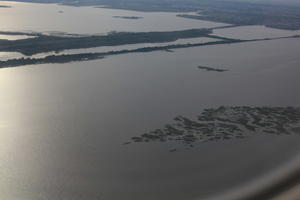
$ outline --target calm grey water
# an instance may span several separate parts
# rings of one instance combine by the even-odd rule
[[[231,38],[242,39],[260,39],[269,38],[286,37],[290,36],[299,35],[300,31],[298,30],[290,31],[292,30],[285,30],[270,28],[269,27],[252,25],[253,26],[242,26],[231,28],[214,30],[214,34],[219,36]]]
[[[0,69],[0,89],[1,93],[0,110],[0,183],[1,199],[6,200],[81,200],[85,199],[98,200],[131,200],[200,199],[248,184],[282,166],[282,164],[298,156],[300,139],[298,135],[256,137],[244,140],[234,140],[223,142],[200,143],[188,151],[176,143],[148,143],[121,145],[133,136],[161,127],[178,115],[196,117],[205,108],[223,105],[276,106],[300,106],[300,95],[298,91],[300,69],[299,64],[299,38],[269,41],[179,49],[172,53],[164,52],[140,53],[108,57],[101,60],[63,64],[48,64],[6,69]],[[231,70],[223,73],[206,72],[198,69],[198,65],[225,68]],[[179,150],[173,153],[168,151],[175,147]]]
[[[106,33],[110,31],[167,31],[184,29],[223,26],[225,24],[197,20],[193,20],[177,17],[175,16],[179,13],[170,13],[156,12],[152,13],[110,9],[86,7],[74,7],[51,4],[40,4],[9,2],[1,1],[1,5],[9,5],[13,8],[0,8],[0,30],[5,31],[26,31],[49,32],[64,32],[82,34]],[[143,17],[142,19],[134,20],[118,18],[114,18],[114,16],[132,16]],[[62,11],[64,13],[58,13]]]
[[[209,195],[250,181],[276,167],[297,154],[299,150],[299,136],[268,136],[236,141],[203,143],[190,150],[176,146],[179,150],[173,154],[168,151],[176,144],[157,143],[120,145],[132,136],[162,126],[178,114],[193,117],[200,113],[203,108],[224,105],[240,105],[299,106],[300,96],[297,92],[299,68],[299,59],[297,51],[300,47],[296,39],[184,49],[172,53],[162,52],[116,56],[101,60],[57,65],[40,65],[1,70],[0,79],[1,100],[0,105],[1,113],[0,117],[1,137],[2,144],[0,148],[1,170],[0,188],[3,199],[121,199],[193,199],[199,196]],[[232,70],[226,73],[208,73],[195,68],[199,64],[225,67]]]

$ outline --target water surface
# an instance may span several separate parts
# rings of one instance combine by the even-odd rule
[[[288,30],[283,30],[271,28],[263,26],[254,25],[252,26],[240,26],[231,28],[221,29],[217,29],[213,31],[215,36],[216,35],[229,38],[242,39],[259,39],[270,38],[287,37],[296,35],[300,35],[300,31],[298,30],[294,31]]]
[[[167,31],[197,28],[206,28],[219,26],[223,26],[225,24],[198,20],[185,19],[175,16],[179,13],[149,12],[140,12],[114,9],[85,7],[76,7],[53,4],[38,4],[14,2],[5,2],[5,1],[0,4],[12,6],[10,9],[2,9],[0,13],[0,30],[5,31],[52,32],[54,31],[81,34],[87,34],[106,33],[112,31],[134,31],[138,32],[147,31]],[[142,19],[134,20],[118,18],[114,18],[114,16],[134,16],[143,17]]]
[[[70,200],[93,199],[105,199],[110,200],[121,199],[155,199],[159,200],[172,199],[194,199],[219,193],[248,183],[271,172],[283,163],[296,157],[299,152],[299,135],[279,136],[268,135],[242,140],[234,140],[222,142],[201,143],[188,150],[176,143],[157,143],[121,145],[131,137],[156,128],[160,128],[179,114],[193,118],[206,108],[224,105],[271,106],[300,106],[299,83],[299,39],[280,40],[178,49],[174,53],[162,52],[141,53],[113,56],[100,60],[62,64],[49,64],[30,66],[0,70],[0,89],[1,93],[0,110],[0,139],[2,143],[0,147],[0,185],[2,198],[9,200],[65,199]],[[197,68],[198,65],[230,69],[225,73],[206,72]],[[179,150],[173,153],[168,152],[174,147]]]

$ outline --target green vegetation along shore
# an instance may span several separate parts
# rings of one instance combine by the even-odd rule
[[[252,40],[246,40],[226,39],[212,42],[202,43],[197,43],[189,44],[191,43],[183,44],[178,44],[162,46],[146,47],[139,48],[130,50],[125,49],[123,50],[113,51],[94,53],[86,53],[72,54],[52,55],[41,58],[19,58],[6,60],[4,61],[0,61],[0,68],[14,67],[21,66],[38,64],[55,63],[66,63],[76,61],[83,61],[99,59],[109,56],[116,55],[132,53],[143,53],[157,51],[163,51],[172,52],[172,49],[176,49],[194,47],[213,45],[232,44],[237,43],[250,42],[281,39],[288,38],[300,38],[297,34],[296,36],[286,37],[258,39]],[[223,70],[221,69],[214,69],[217,70]],[[215,68],[209,68],[211,70]]]
[[[96,53],[89,53],[71,54],[53,55],[47,56],[43,58],[23,58],[11,59],[4,61],[0,61],[0,68],[14,67],[21,66],[38,64],[55,63],[66,63],[76,61],[82,61],[100,59],[107,56],[124,54],[133,53],[143,53],[157,51],[170,51],[170,49],[175,49],[192,47],[212,45],[222,44],[226,44],[242,42],[242,40],[228,40],[224,41],[219,41],[203,43],[189,44],[178,44],[162,46],[148,47],[139,48],[131,50],[126,50],[112,51]]]
[[[104,46],[115,46],[131,44],[146,43],[153,43],[172,42],[180,39],[202,37],[216,37],[208,35],[212,33],[212,29],[189,29],[187,30],[174,31],[156,32],[112,32],[106,35],[94,35],[70,37],[71,36],[56,36],[50,35],[38,34],[32,33],[37,37],[11,41],[7,40],[0,40],[0,51],[7,52],[19,52],[25,55],[30,56],[39,53],[68,50],[73,49],[88,48]],[[17,34],[15,31],[13,34]]]

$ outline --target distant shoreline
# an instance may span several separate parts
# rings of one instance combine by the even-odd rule
[[[125,54],[134,53],[144,53],[158,51],[169,51],[175,49],[204,46],[213,45],[230,44],[261,41],[273,40],[293,38],[300,38],[300,36],[293,36],[291,37],[286,37],[274,38],[270,39],[268,38],[264,39],[248,40],[225,40],[212,42],[202,43],[188,44],[190,43],[184,44],[178,44],[162,46],[148,47],[139,48],[130,50],[124,49],[126,50],[113,51],[94,53],[87,53],[71,54],[53,55],[47,56],[43,58],[24,58],[12,59],[4,61],[0,61],[0,68],[16,67],[20,66],[40,64],[59,63],[67,63],[77,61],[84,61],[91,60],[102,59],[108,56]]]
[[[70,36],[65,36],[47,35],[40,33],[32,33],[32,35],[37,37],[31,38],[11,41],[7,40],[0,40],[0,52],[18,52],[28,56],[34,55],[34,54],[75,49],[86,48],[98,47],[105,46],[115,46],[132,44],[147,43],[154,43],[173,42],[179,39],[195,38],[200,37],[208,37],[222,39],[224,40],[226,38],[211,35],[213,29],[201,28],[203,29],[192,29],[173,31],[168,31],[136,32],[111,32],[105,35],[86,35],[74,37]],[[23,33],[13,32],[12,31],[11,35],[19,35]],[[6,34],[10,34],[7,31]]]
[[[180,14],[177,16],[188,18],[223,23],[238,25],[264,25],[268,27],[287,30],[300,30],[300,14],[299,12],[300,6],[293,6],[277,4],[269,4],[245,2],[238,1],[234,2],[226,1],[206,1],[180,0],[172,3],[168,2],[161,3],[159,0],[152,0],[144,1],[141,3],[137,0],[130,1],[125,4],[121,0],[111,1],[104,0],[90,1],[79,0],[70,2],[66,0],[56,0],[52,1],[48,0],[47,1],[41,0],[7,0],[11,1],[29,3],[52,3],[69,6],[89,6],[97,8],[103,8],[127,10],[145,12],[167,12],[188,13],[186,14]],[[189,15],[188,12],[198,12],[202,15]],[[244,9],[245,5],[248,9]]]
[[[0,5],[0,8],[11,8],[11,6]]]

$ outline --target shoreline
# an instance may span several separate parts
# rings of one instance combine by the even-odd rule
[[[63,0],[48,1],[36,0],[15,0],[9,1],[5,1],[7,2],[37,3],[44,4],[54,4],[66,6],[83,7],[104,8],[144,12],[169,12],[178,13],[179,17],[203,20],[214,22],[238,25],[264,25],[268,27],[286,30],[300,30],[300,15],[298,11],[300,7],[300,3],[298,6],[293,6],[286,4],[259,3],[243,2],[236,1],[232,2],[209,1],[199,2],[179,0],[172,4],[170,2],[160,3],[156,0],[152,0],[148,2],[143,2],[142,4],[136,0],[129,1],[126,5],[119,1],[112,1],[102,0],[86,2],[82,0],[70,2]],[[203,13],[200,15],[189,15],[189,12]],[[242,9],[243,5],[248,7],[246,14],[244,9]]]
[[[214,45],[231,44],[251,42],[266,41],[283,39],[294,38],[300,38],[300,35],[296,35],[294,36],[285,37],[271,38],[260,39],[248,40],[238,40],[232,39],[210,42],[205,43],[185,44],[178,44],[162,46],[149,47],[145,47],[129,50],[126,49],[117,51],[113,51],[94,53],[89,53],[69,54],[55,55],[51,55],[41,58],[24,58],[12,59],[4,61],[0,61],[0,69],[30,65],[40,64],[63,63],[67,63],[77,61],[84,61],[102,59],[105,57],[109,56],[125,54],[134,53],[144,53],[158,51],[168,51],[176,49],[196,47]]]

